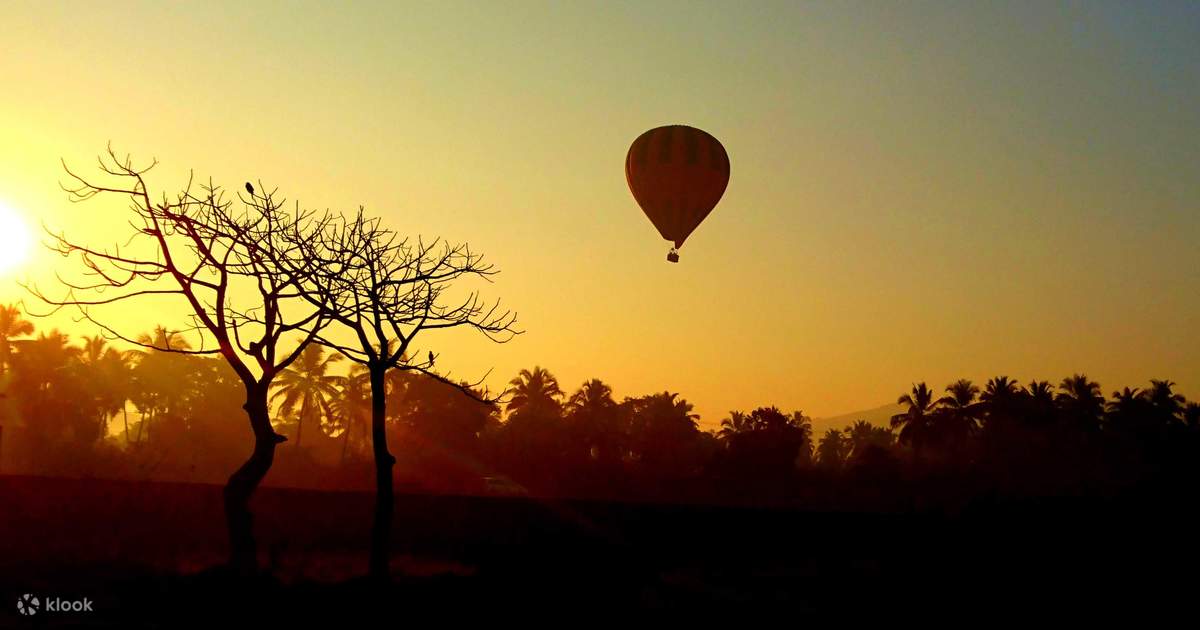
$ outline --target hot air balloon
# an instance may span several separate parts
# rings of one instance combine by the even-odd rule
[[[728,155],[719,141],[704,131],[686,125],[672,125],[652,129],[640,135],[632,144],[627,155],[625,169],[628,184],[635,199],[663,238],[675,244],[666,258],[671,262],[678,262],[678,250],[687,238],[708,215],[719,201],[727,186],[730,172]]]

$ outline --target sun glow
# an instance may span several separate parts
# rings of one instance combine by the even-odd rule
[[[0,273],[8,272],[25,262],[29,256],[31,239],[30,232],[18,212],[0,200]]]

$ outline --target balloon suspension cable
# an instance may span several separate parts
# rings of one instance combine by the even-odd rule
[[[670,251],[667,255],[667,259],[669,262],[676,263],[680,260],[679,259],[678,248],[672,247]]]

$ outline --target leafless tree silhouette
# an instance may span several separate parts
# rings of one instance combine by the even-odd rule
[[[242,574],[258,570],[249,499],[272,465],[276,445],[287,439],[274,431],[269,418],[268,393],[274,378],[294,361],[330,321],[326,310],[306,295],[309,278],[300,257],[304,254],[290,235],[321,233],[328,218],[284,211],[272,193],[260,192],[234,201],[211,183],[197,184],[191,179],[179,194],[154,201],[144,176],[157,163],[136,167],[128,156],[120,158],[110,147],[99,160],[99,171],[110,181],[100,184],[77,174],[63,163],[70,182],[63,186],[73,201],[85,201],[105,193],[129,198],[131,237],[125,245],[99,249],[70,239],[65,233],[50,233],[49,247],[63,256],[78,260],[79,270],[73,277],[57,276],[67,291],[57,298],[30,284],[25,289],[53,308],[77,307],[80,318],[98,325],[108,337],[160,352],[221,355],[245,386],[245,408],[254,436],[254,448],[248,459],[229,478],[224,490],[231,567]],[[162,343],[121,330],[119,314],[102,314],[105,306],[148,302],[165,295],[189,307],[188,324],[171,333],[195,337],[191,345]]]
[[[392,474],[395,459],[388,448],[385,431],[387,370],[394,369],[417,372],[459,389],[465,394],[483,402],[495,402],[486,389],[479,390],[486,375],[473,382],[463,382],[432,370],[438,355],[428,350],[424,361],[414,361],[416,337],[436,330],[465,329],[477,331],[492,341],[503,344],[517,334],[515,313],[501,308],[499,300],[486,303],[477,291],[470,291],[459,301],[444,299],[445,292],[458,282],[473,278],[487,281],[499,272],[466,244],[404,239],[359,209],[352,217],[333,216],[315,236],[296,224],[289,233],[293,247],[303,253],[299,256],[284,256],[277,262],[299,275],[305,273],[311,305],[323,309],[325,316],[339,325],[317,333],[318,341],[368,368],[372,401],[372,438],[377,488],[375,519],[372,532],[369,572],[372,577],[387,579],[394,497]]]

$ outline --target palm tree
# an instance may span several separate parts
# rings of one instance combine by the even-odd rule
[[[1044,404],[1048,405],[1053,403],[1055,397],[1052,385],[1047,381],[1040,381],[1034,380],[1026,387],[1025,392],[1035,404]]]
[[[833,428],[827,430],[819,442],[817,449],[817,460],[819,465],[832,469],[840,469],[845,463],[851,452],[851,443],[841,431]]]
[[[44,385],[49,383],[55,374],[67,369],[71,362],[79,359],[80,349],[70,344],[69,336],[56,329],[39,334],[35,340],[22,340],[20,351],[25,372],[32,377],[32,382]]]
[[[872,424],[865,420],[859,419],[847,427],[844,432],[850,440],[853,447],[856,449],[861,445],[867,444],[875,428]]]
[[[900,428],[898,438],[903,443],[910,443],[918,454],[930,436],[933,411],[933,393],[924,382],[912,386],[911,392],[898,398],[897,403],[906,406],[907,410],[903,413],[894,415],[891,420],[891,428]]]
[[[738,435],[746,433],[753,430],[753,425],[749,418],[744,412],[738,411],[730,411],[728,416],[724,418],[720,421],[720,427],[716,434],[717,437],[725,442],[726,447],[729,447],[734,437]]]
[[[985,442],[994,441],[997,432],[1005,432],[1023,418],[1020,407],[1024,400],[1022,389],[1016,380],[1006,376],[997,376],[988,380],[980,396],[979,406],[984,424],[983,429],[992,437],[984,437]]]
[[[1112,395],[1112,400],[1106,402],[1106,408],[1109,413],[1118,413],[1132,411],[1141,403],[1145,402],[1146,398],[1145,392],[1137,388],[1124,387],[1122,391],[1114,391]]]
[[[1005,405],[1014,400],[1021,390],[1017,381],[1006,376],[997,376],[988,380],[983,391],[980,395],[980,401],[992,405]]]
[[[7,390],[7,379],[2,378],[6,375],[11,362],[12,341],[14,337],[21,337],[32,334],[34,330],[32,323],[22,318],[21,311],[15,303],[10,305],[0,306],[0,386]],[[2,438],[3,425],[0,421],[0,438]]]
[[[275,392],[270,399],[271,405],[279,401],[281,414],[290,415],[299,406],[296,440],[296,446],[300,447],[303,422],[312,410],[316,410],[319,415],[328,408],[328,401],[337,398],[339,394],[337,387],[339,377],[328,374],[331,365],[342,360],[342,354],[333,354],[326,356],[323,348],[316,345],[308,345],[294,363],[278,375],[275,382]]]
[[[1048,381],[1042,381],[1032,380],[1025,389],[1022,404],[1022,419],[1027,423],[1045,426],[1053,422],[1056,416],[1056,404],[1054,388]]]
[[[130,375],[133,382],[127,390],[128,397],[137,409],[140,417],[135,442],[140,443],[149,426],[162,415],[171,415],[181,403],[181,386],[171,374],[179,367],[178,356],[167,350],[188,351],[192,346],[183,338],[161,325],[157,325],[151,332],[139,335],[136,341],[141,346],[128,352],[126,356],[133,364]]]
[[[663,392],[626,400],[626,406],[631,416],[630,425],[633,450],[640,457],[642,462],[655,466],[677,464],[686,456],[687,448],[699,434],[697,423],[699,416],[693,412],[693,405],[680,397],[678,393]]]
[[[128,360],[127,355],[108,345],[108,341],[98,334],[91,337],[85,336],[79,355],[81,367],[87,372],[86,377],[93,388],[99,427],[99,435],[104,438],[108,433],[108,418],[125,409],[126,398],[125,393],[128,382]],[[125,420],[126,440],[129,440],[127,414]]]
[[[754,468],[761,472],[772,469],[778,472],[811,465],[813,458],[812,422],[802,411],[794,411],[789,414],[774,406],[756,408],[748,414],[732,410],[728,417],[721,420],[720,428],[714,435],[732,455],[732,461],[737,461],[748,468]]]
[[[1107,415],[1106,420],[1107,426],[1120,430],[1128,430],[1137,429],[1142,423],[1148,403],[1146,393],[1138,388],[1125,387],[1120,391],[1113,391],[1112,399],[1106,402]]]
[[[789,419],[789,426],[796,432],[801,444],[801,449],[798,457],[801,462],[805,464],[811,463],[813,447],[812,443],[813,433],[812,420],[801,411],[797,410],[792,413]]]
[[[130,438],[128,420],[128,405],[131,388],[130,376],[132,356],[130,352],[123,352],[115,350],[109,350],[102,358],[99,367],[110,396],[109,400],[116,408],[112,413],[118,410],[122,413],[123,427],[126,443],[128,446]]]
[[[583,384],[580,388],[569,397],[566,404],[567,409],[573,412],[595,415],[605,412],[616,407],[616,403],[612,396],[612,390],[610,386],[598,379],[591,379]]]
[[[90,336],[83,336],[83,342],[80,347],[80,360],[84,365],[95,366],[103,356],[106,350],[109,350],[107,340],[100,335]]]
[[[728,417],[721,420],[720,428],[716,434],[718,438],[727,439],[735,435],[755,431],[770,431],[789,430],[798,432],[798,436],[804,443],[811,440],[812,430],[811,419],[804,415],[802,411],[795,411],[790,415],[786,415],[774,407],[765,407],[754,410],[750,415],[739,411],[731,411]]]
[[[701,417],[693,412],[694,406],[684,399],[680,398],[678,393],[666,391],[658,394],[652,394],[639,399],[643,402],[639,410],[643,415],[679,425],[687,425],[696,430],[696,421]]]
[[[1105,400],[1098,383],[1090,380],[1084,374],[1076,374],[1063,380],[1059,387],[1062,391],[1056,396],[1056,400],[1069,415],[1083,428],[1089,430],[1098,426],[1098,421],[1104,410]]]
[[[335,377],[339,393],[329,401],[329,413],[341,427],[340,436],[343,440],[342,461],[346,459],[352,437],[356,426],[362,426],[361,437],[364,445],[369,436],[367,429],[371,411],[371,401],[369,371],[365,366],[356,363],[351,366],[347,375],[343,377]],[[390,374],[405,374],[400,371],[394,370]]]
[[[1200,403],[1194,402],[1188,402],[1183,411],[1183,417],[1185,425],[1186,426],[1193,429],[1200,429]]]
[[[937,402],[938,405],[949,408],[959,410],[966,409],[973,405],[980,393],[980,388],[968,379],[961,379],[949,385],[944,390],[949,394],[940,398]]]
[[[961,379],[945,387],[948,394],[939,399],[936,403],[941,413],[936,414],[934,425],[942,429],[940,437],[948,438],[952,441],[958,441],[975,433],[978,427],[979,406],[976,400],[981,390],[968,379]]]
[[[1174,393],[1172,388],[1177,384],[1169,380],[1152,380],[1150,389],[1145,392],[1147,400],[1161,418],[1167,422],[1178,420],[1185,408],[1187,401],[1183,395]]]
[[[587,381],[568,398],[566,405],[567,417],[570,421],[569,429],[575,448],[582,449],[588,458],[610,462],[618,461],[625,451],[627,432],[621,421],[618,405],[612,396],[612,390],[610,386],[599,379],[592,379]]]
[[[516,378],[511,380],[505,394],[511,396],[506,408],[509,414],[520,413],[534,415],[557,415],[561,410],[561,400],[563,393],[555,377],[541,366],[535,366],[532,370],[522,369]]]
[[[92,423],[91,404],[84,385],[79,378],[78,363],[79,349],[71,344],[68,336],[56,329],[40,333],[36,339],[22,340],[13,356],[13,380],[10,392],[16,392],[22,416],[28,420],[34,420],[39,432],[47,437],[53,434],[62,435],[68,428],[77,437],[85,440],[94,437],[96,425]]]
[[[12,339],[18,337],[30,335],[34,332],[33,324],[27,320],[23,319],[21,311],[17,305],[11,304],[4,306],[0,306],[0,377],[4,374],[11,363]]]
[[[863,454],[867,449],[873,446],[886,448],[892,445],[894,437],[890,429],[876,426],[865,420],[859,419],[843,431],[849,441],[850,449],[850,456],[857,458]]]
[[[140,344],[145,344],[154,348],[170,350],[190,350],[192,345],[184,338],[178,335],[178,331],[170,331],[161,325],[157,325],[151,333],[144,333],[140,335],[136,341]],[[139,353],[143,354],[146,352],[142,351]]]

